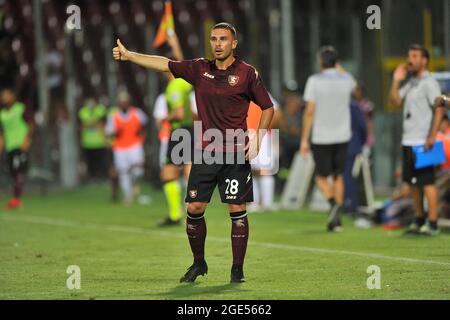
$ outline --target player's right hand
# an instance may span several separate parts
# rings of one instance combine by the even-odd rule
[[[113,48],[113,56],[115,60],[127,61],[128,60],[129,52],[121,42],[120,39],[117,39],[117,46]]]
[[[394,80],[397,81],[402,81],[406,79],[408,72],[408,70],[406,64],[400,64],[395,70],[393,76]]]

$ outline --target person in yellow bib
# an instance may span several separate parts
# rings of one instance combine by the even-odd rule
[[[107,141],[104,129],[107,116],[107,109],[103,104],[97,103],[93,98],[87,100],[84,106],[79,110],[78,114],[80,125],[80,141],[83,151],[87,168],[87,173],[89,178],[99,179],[107,177],[107,167],[106,163],[107,149]]]
[[[195,115],[191,109],[196,109],[192,104],[191,93],[193,93],[193,86],[182,78],[175,78],[169,71],[165,75],[168,81],[164,95],[167,107],[167,113],[164,121],[171,130],[166,153],[161,172],[161,179],[163,183],[163,188],[167,201],[169,212],[168,216],[158,225],[161,227],[181,225],[182,219],[182,213],[185,209],[182,204],[180,176],[180,169],[182,169],[185,180],[187,181],[189,176],[194,149],[193,132],[193,123]],[[179,141],[176,137],[183,131],[190,137],[190,148],[191,152],[190,156],[183,153],[183,150],[177,154],[175,149]],[[168,41],[175,59],[183,59],[183,55],[177,35],[173,32],[169,37]]]
[[[0,98],[2,107],[0,110],[0,156],[4,148],[5,149],[10,172],[14,182],[13,187],[13,195],[6,205],[6,209],[15,209],[21,206],[21,198],[23,191],[25,181],[25,177],[28,165],[28,152],[31,145],[31,140],[34,127],[33,118],[23,103],[16,101],[16,96],[13,90],[9,89],[3,89],[0,94]]]
[[[179,78],[178,79],[172,78],[168,83],[165,94],[168,108],[168,114],[166,119],[171,125],[171,137],[169,141],[165,161],[162,169],[161,176],[163,183],[163,187],[166,197],[169,209],[169,215],[165,220],[160,223],[160,226],[168,226],[181,224],[182,212],[184,209],[182,206],[180,176],[180,166],[182,166],[184,175],[187,180],[191,166],[191,161],[185,161],[183,151],[179,154],[173,152],[178,143],[174,136],[178,130],[187,130],[192,138],[193,136],[193,114],[191,109],[190,94],[193,90],[193,87],[183,79]],[[191,141],[191,159],[193,155],[193,141]],[[180,157],[181,162],[175,159],[176,155]]]

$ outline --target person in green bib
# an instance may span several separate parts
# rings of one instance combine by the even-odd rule
[[[158,225],[162,227],[167,226],[173,226],[181,224],[183,211],[181,194],[180,171],[180,167],[182,167],[184,175],[187,181],[190,171],[194,149],[193,134],[193,127],[194,115],[191,108],[191,100],[190,95],[193,90],[193,86],[183,79],[174,77],[170,72],[166,74],[168,81],[165,92],[168,113],[166,119],[171,123],[171,136],[168,145],[165,162],[164,162],[161,173],[161,179],[169,210],[169,215]],[[172,152],[179,142],[174,136],[180,135],[180,130],[184,130],[184,132],[189,134],[191,155],[185,155],[183,151],[179,152],[175,151],[173,155]],[[169,38],[168,42],[176,59],[182,60],[182,51],[177,36],[173,33]],[[178,160],[174,158],[178,156]]]
[[[13,195],[6,205],[6,209],[15,209],[21,206],[21,198],[23,191],[25,181],[25,177],[28,165],[28,154],[31,144],[34,126],[33,117],[23,103],[16,101],[16,96],[13,90],[9,89],[3,89],[0,94],[1,107],[0,112],[0,155],[5,149],[9,169],[14,182],[13,189]]]
[[[107,155],[107,149],[108,143],[104,132],[104,128],[108,112],[106,107],[102,104],[96,103],[94,99],[88,99],[83,107],[79,110],[78,114],[81,132],[80,140],[86,163],[89,178],[100,179],[106,177],[108,168],[106,161]]]

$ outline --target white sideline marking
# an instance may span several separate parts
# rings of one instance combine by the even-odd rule
[[[92,223],[49,218],[45,217],[30,216],[22,215],[18,216],[0,215],[0,218],[7,221],[11,221],[49,225],[76,228],[80,228],[102,230],[140,234],[176,237],[181,238],[185,238],[185,235],[155,230],[151,230],[142,228],[113,225],[105,225]],[[439,261],[387,256],[381,254],[349,251],[299,246],[283,244],[279,244],[266,242],[250,242],[251,245],[260,247],[309,252],[313,253],[328,254],[334,254],[382,259],[409,263],[430,264],[446,266],[450,266],[450,262],[443,262]],[[227,238],[213,237],[208,236],[209,241],[224,242],[228,243],[230,240]]]

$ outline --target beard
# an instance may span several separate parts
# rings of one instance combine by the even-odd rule
[[[411,64],[409,64],[408,67],[408,73],[413,76],[417,76],[421,70],[421,68],[413,65]]]
[[[226,55],[221,56],[223,57],[216,57],[218,56],[214,57],[217,59],[215,60],[221,61],[221,62],[226,60],[227,59],[231,56],[232,52],[230,52]]]

